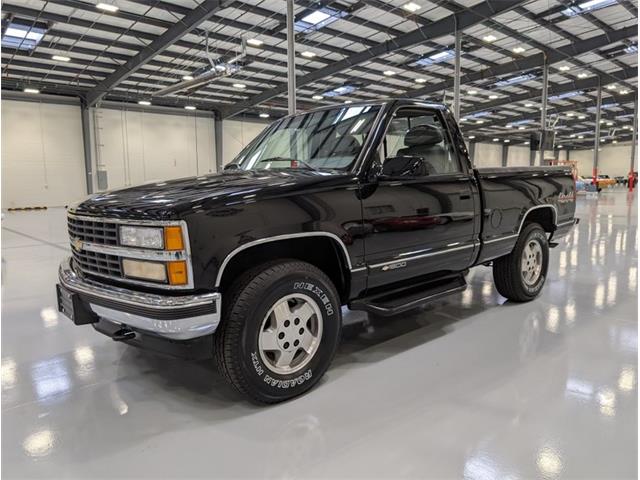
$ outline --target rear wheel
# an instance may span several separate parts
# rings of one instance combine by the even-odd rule
[[[538,296],[544,285],[548,269],[549,253],[548,239],[545,232],[538,223],[529,223],[523,228],[512,253],[494,260],[493,265],[494,282],[499,293],[510,300],[521,302],[530,301]]]
[[[232,286],[224,305],[223,320],[215,335],[214,341],[215,356],[219,369],[237,390],[259,403],[275,403],[300,395],[315,385],[326,371],[334,355],[339,339],[341,323],[340,303],[334,285],[324,273],[312,265],[301,261],[289,260],[266,263],[247,272]]]

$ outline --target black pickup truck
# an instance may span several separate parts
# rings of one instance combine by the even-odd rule
[[[212,356],[228,382],[255,401],[273,404],[309,390],[327,370],[340,339],[342,307],[384,316],[397,314],[465,288],[465,275],[471,266],[492,264],[496,288],[508,300],[519,302],[535,299],[545,283],[550,248],[575,225],[575,183],[568,167],[473,168],[455,118],[445,106],[412,100],[395,100],[328,107],[280,119],[266,129],[221,173],[145,185],[97,194],[68,211],[72,256],[61,263],[57,288],[59,309],[78,325],[89,324],[112,339],[156,350],[176,352],[192,357]]]

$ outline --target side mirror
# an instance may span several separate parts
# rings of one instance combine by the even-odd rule
[[[426,176],[429,174],[429,170],[426,161],[423,157],[407,156],[388,157],[384,162],[381,174],[386,177],[417,177]]]
[[[234,163],[230,163],[230,164],[225,165],[223,169],[224,171],[233,170],[237,170],[239,169],[238,165]]]

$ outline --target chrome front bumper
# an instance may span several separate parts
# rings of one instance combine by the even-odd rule
[[[60,284],[69,291],[79,294],[81,298],[95,314],[107,321],[120,324],[175,340],[186,340],[204,336],[213,333],[219,324],[221,307],[221,295],[217,293],[177,296],[153,294],[131,290],[97,282],[80,276],[71,267],[71,259],[67,258],[60,265],[58,275]]]

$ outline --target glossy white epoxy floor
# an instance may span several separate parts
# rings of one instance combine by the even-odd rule
[[[636,197],[618,190],[603,192],[599,198],[578,198],[579,229],[552,252],[550,278],[540,299],[527,304],[506,304],[493,288],[490,268],[472,270],[469,289],[418,313],[391,320],[367,318],[364,314],[348,313],[342,347],[324,381],[310,395],[270,408],[255,407],[238,398],[207,363],[192,364],[149,354],[111,341],[88,327],[76,327],[56,313],[54,289],[58,261],[67,253],[64,210],[6,214],[2,224],[3,293],[2,300],[2,465],[4,477],[90,478],[95,477],[276,477],[281,478],[386,477],[496,479],[561,478],[632,478],[637,476],[637,224]]]

